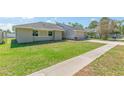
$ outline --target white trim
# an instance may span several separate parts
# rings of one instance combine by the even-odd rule
[[[53,37],[51,36],[33,36],[36,37]]]

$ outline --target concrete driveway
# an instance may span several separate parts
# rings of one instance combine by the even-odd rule
[[[111,41],[99,40],[86,40],[89,42],[94,42],[98,43],[111,44],[115,44],[120,45],[124,45],[124,42],[115,41]]]

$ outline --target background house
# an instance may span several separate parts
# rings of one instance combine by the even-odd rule
[[[88,39],[93,38],[99,38],[100,37],[99,34],[97,30],[98,28],[96,26],[95,28],[89,29],[90,28],[85,29],[86,34]]]
[[[65,24],[57,23],[57,25],[61,26],[64,30],[64,36],[62,36],[66,39],[75,39],[80,40],[85,39],[85,36],[84,29],[80,28],[82,27],[77,26],[73,27]]]
[[[6,37],[9,38],[15,38],[16,36],[16,34],[14,33],[6,33]]]

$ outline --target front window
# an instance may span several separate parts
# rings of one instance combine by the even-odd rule
[[[52,31],[49,31],[48,34],[48,36],[52,36],[53,32],[52,34]]]
[[[38,31],[37,30],[33,30],[33,36],[38,36]]]

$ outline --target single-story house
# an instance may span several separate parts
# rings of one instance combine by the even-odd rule
[[[32,23],[20,25],[17,25],[13,27],[16,32],[16,39],[18,43],[24,43],[37,41],[52,40],[62,40],[62,34],[64,31],[65,30],[61,27],[56,25],[56,24],[42,22],[38,22],[36,23]]]
[[[62,40],[63,38],[68,39],[74,39],[76,38],[83,39],[84,35],[83,31],[80,29],[75,28],[65,25],[65,26],[58,24],[49,23],[43,22],[38,22],[36,23],[32,23],[20,25],[17,25],[13,26],[13,28],[16,32],[16,40],[18,43],[22,43],[33,42],[38,41],[53,40]]]
[[[0,44],[3,43],[3,33],[4,32],[0,31]]]

